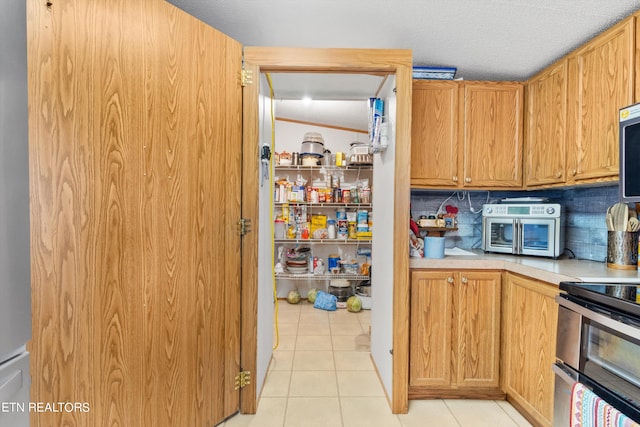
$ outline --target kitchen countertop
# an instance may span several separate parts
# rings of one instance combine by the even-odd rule
[[[637,270],[627,270],[608,268],[605,262],[570,259],[560,259],[556,260],[548,258],[485,253],[481,250],[471,250],[475,255],[447,255],[442,259],[420,258],[410,258],[410,269],[474,269],[503,270],[535,278],[553,284],[558,284],[563,281],[605,282],[612,283],[616,282],[625,283],[640,283],[640,275]]]

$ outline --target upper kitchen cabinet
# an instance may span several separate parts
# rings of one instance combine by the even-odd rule
[[[538,74],[526,83],[525,143],[524,155],[525,187],[531,187],[565,183],[566,155],[567,71],[567,60],[563,59]]]
[[[459,86],[458,82],[446,81],[413,80],[412,109],[411,184],[415,186],[437,186],[456,187],[458,182],[458,116]]]
[[[523,85],[518,83],[496,82],[465,82],[462,95],[464,100],[464,119],[461,125],[463,168],[464,178],[461,186],[467,188],[520,188],[522,184],[522,147]]]
[[[522,184],[522,134],[523,86],[518,83],[495,82],[413,81],[412,144],[411,186],[426,188],[520,188]]]
[[[635,17],[631,17],[595,38],[568,56],[568,81],[567,160],[567,184],[576,184],[617,180],[619,168],[618,112],[620,108],[633,103],[633,92],[634,72],[633,68],[635,27]]]

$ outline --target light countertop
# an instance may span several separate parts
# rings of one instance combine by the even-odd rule
[[[628,270],[608,268],[606,263],[592,261],[569,259],[562,259],[556,260],[548,258],[527,256],[521,256],[485,253],[480,250],[473,250],[474,255],[446,255],[443,259],[420,258],[410,258],[410,269],[470,269],[503,270],[531,277],[550,283],[557,284],[563,281],[605,282],[636,283],[640,284],[640,275],[637,270]]]

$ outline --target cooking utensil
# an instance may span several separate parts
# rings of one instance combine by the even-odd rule
[[[614,231],[626,231],[627,227],[628,219],[628,205],[621,203],[615,203],[611,208],[611,216],[613,221],[613,225]]]
[[[640,222],[637,217],[630,217],[628,221],[627,230],[625,231],[634,232],[640,230]]]
[[[614,226],[613,219],[611,213],[607,213],[606,218],[606,222],[607,230],[610,231],[615,231]]]

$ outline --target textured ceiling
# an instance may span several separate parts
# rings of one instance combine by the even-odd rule
[[[171,0],[170,2],[244,44],[254,46],[376,48],[412,49],[415,65],[451,66],[458,68],[458,76],[465,79],[500,80],[524,80],[640,7],[640,0],[539,0],[535,1],[515,0],[459,0],[445,1],[423,0],[274,0]]]
[[[414,65],[457,67],[456,77],[468,80],[510,80],[523,81],[636,10],[640,9],[640,0],[456,0],[446,1],[424,0],[203,0],[168,0],[170,2],[247,46],[377,48],[412,49]],[[276,97],[289,98],[305,95],[325,99],[351,99],[362,96],[356,89],[365,88],[366,96],[372,95],[367,84],[341,83],[339,79],[323,80],[310,80],[314,76],[308,75],[309,81],[295,82],[285,78],[274,79]]]

